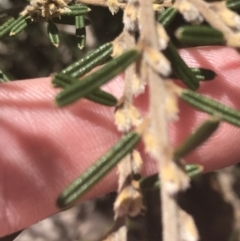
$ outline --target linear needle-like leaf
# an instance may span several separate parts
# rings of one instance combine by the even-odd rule
[[[29,16],[25,16],[21,15],[18,19],[15,20],[13,28],[11,30],[10,35],[9,33],[10,36],[19,34],[20,33],[27,27],[30,22],[30,20],[29,22],[30,18]]]
[[[10,80],[5,73],[1,70],[0,71],[0,83],[5,82],[11,81]]]
[[[87,14],[91,9],[84,5],[71,5],[73,6],[68,6],[68,9],[71,11],[66,11],[62,13],[61,14],[61,15],[66,16],[78,16]]]
[[[116,106],[118,101],[113,95],[109,93],[99,89],[95,89],[97,90],[94,90],[91,94],[86,97],[88,99],[94,102],[107,106]]]
[[[5,23],[0,26],[0,38],[4,36],[10,32],[14,25],[15,21],[15,19],[13,18],[9,18],[11,19],[8,19]]]
[[[215,29],[208,26],[194,26],[189,25],[178,28],[175,34],[179,41],[180,41],[185,44],[192,46],[199,46],[223,44],[225,43],[225,39],[223,34],[219,31]]]
[[[52,44],[56,47],[58,47],[60,43],[60,41],[59,32],[57,27],[53,21],[49,21],[48,23],[47,30],[49,39]]]
[[[199,86],[199,82],[196,77],[194,73],[193,74],[187,65],[178,53],[177,50],[171,41],[169,41],[168,46],[163,52],[167,58],[168,58],[172,65],[173,72],[177,77],[183,81],[186,86],[192,90],[196,90]],[[173,8],[169,8],[166,10],[159,16],[158,21],[165,27],[170,24],[170,23],[174,18],[178,12],[177,9]]]
[[[127,134],[121,138],[115,146],[114,146],[102,157],[77,179],[65,190],[62,193],[57,200],[57,206],[60,208],[65,208],[71,206],[79,198],[84,194],[100,180],[120,161],[136,146],[140,139],[140,134],[134,131]]]
[[[72,103],[80,98],[88,96],[92,91],[106,83],[119,74],[123,71],[140,56],[140,52],[136,50],[129,50],[118,57],[112,60],[107,64],[99,70],[88,76],[83,79],[80,82],[78,81],[65,89],[56,96],[56,104],[59,106],[64,106],[68,104]]]
[[[192,90],[196,90],[199,86],[199,82],[195,75],[190,69],[178,53],[177,50],[174,45],[170,42],[169,42],[168,46],[163,52],[170,61],[171,62],[173,71],[176,76],[183,81],[183,82],[188,88]]]
[[[218,102],[217,101],[203,95],[194,92],[189,90],[183,90],[180,94],[181,99],[182,99],[186,102],[199,110],[218,117],[222,120],[234,125],[240,127],[240,112],[237,110],[229,107]]]
[[[80,15],[82,16],[75,16],[75,20],[76,34],[77,41],[79,49],[83,49],[85,47],[86,41],[86,36],[85,21],[84,16]]]
[[[116,106],[118,100],[112,95],[111,94],[99,89],[97,89],[92,92],[92,93],[85,97],[85,98],[100,104],[107,106]],[[66,75],[62,75],[60,74],[55,77],[54,86],[65,88],[69,86],[79,80],[73,79],[72,78],[72,77]]]
[[[60,74],[62,73],[58,74],[53,78],[52,83],[54,87],[59,87],[64,88],[68,87],[73,83],[75,83],[75,81],[79,81],[80,80],[71,77],[71,76],[64,74]]]
[[[185,164],[185,169],[188,175],[188,176],[192,178],[197,176],[202,173],[203,169],[203,166],[202,165],[194,164],[187,164],[186,166]]]
[[[109,58],[112,53],[113,47],[112,43],[106,43],[95,50],[91,52],[79,60],[73,63],[59,73],[62,74],[66,74],[71,76],[75,78],[79,78],[80,77],[91,70],[95,67],[102,63],[107,59]],[[55,78],[51,81],[54,83],[55,82]]]
[[[88,10],[89,12],[89,9],[86,5],[82,4],[76,4],[72,5],[69,5],[68,8],[69,9],[72,11],[73,11]]]
[[[162,24],[165,28],[173,21],[178,12],[178,10],[177,9],[173,7],[170,7],[168,8],[164,11],[159,14],[157,18],[157,21]]]
[[[216,118],[213,118],[206,121],[195,130],[191,135],[187,137],[187,139],[183,141],[183,143],[179,146],[177,148],[174,152],[174,155],[175,159],[179,159],[185,156],[195,149],[208,139],[217,129],[219,125],[220,121]]]
[[[201,68],[189,68],[195,75],[195,76],[198,81],[209,81],[213,79],[217,76],[215,72],[209,69]],[[175,73],[171,73],[173,74],[169,77],[172,78],[177,78],[177,77]]]
[[[208,81],[213,79],[217,76],[215,72],[209,69],[201,68],[190,68],[191,70],[195,75],[199,82],[200,81]]]

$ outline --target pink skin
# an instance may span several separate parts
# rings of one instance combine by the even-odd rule
[[[116,130],[113,121],[113,109],[92,103],[87,100],[82,100],[66,108],[57,108],[53,102],[54,97],[59,90],[52,88],[48,77],[43,79],[30,80],[1,84],[0,89],[0,203],[0,237],[26,227],[58,211],[55,205],[55,199],[64,188],[116,142],[120,135]],[[186,50],[180,52],[190,66],[210,68],[218,72],[218,76],[214,81],[201,84],[200,92],[213,97],[232,107],[240,108],[240,87],[239,83],[240,69],[240,58],[235,49],[216,47],[214,48],[202,48]],[[238,162],[240,155],[239,145],[240,139],[240,130],[224,122],[211,139],[186,158],[188,162],[201,163],[207,172]],[[171,124],[170,133],[173,146],[177,146],[191,131],[205,119],[208,115],[195,111],[180,100],[180,108],[179,121]],[[108,192],[116,189],[117,177],[115,170],[84,197],[82,201]],[[119,97],[122,92],[123,82],[119,76],[109,84],[106,88]],[[153,173],[156,169],[154,162],[144,155],[144,174]],[[137,98],[136,103],[143,108],[146,108],[147,94]]]

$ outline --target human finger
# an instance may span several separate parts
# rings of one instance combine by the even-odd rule
[[[88,167],[112,145],[116,142],[119,136],[113,123],[113,109],[92,103],[86,100],[82,100],[66,108],[57,108],[53,102],[54,97],[58,91],[50,87],[50,79],[41,79],[15,82],[1,85],[0,94],[0,132],[1,136],[0,145],[0,161],[1,165],[0,174],[0,187],[2,195],[0,202],[1,215],[0,222],[5,224],[0,231],[0,237],[4,235],[25,227],[57,211],[55,207],[55,200],[60,191]],[[235,108],[240,108],[237,99],[240,90],[237,81],[239,61],[239,56],[235,51],[228,48],[201,48],[201,49],[182,50],[182,55],[191,66],[199,65],[217,71],[218,77],[210,83],[201,84],[200,92],[205,93]],[[223,124],[210,140],[188,157],[187,161],[203,164],[206,170],[213,170],[237,162],[240,156],[237,145],[240,137],[238,129],[227,124]],[[179,121],[171,125],[169,129],[173,145],[177,146],[197,125],[208,116],[192,109],[180,101],[180,116]],[[86,199],[115,189],[117,177],[114,171],[83,198]],[[121,96],[123,84],[119,76],[107,88],[117,96]],[[154,162],[144,158],[145,164],[145,173],[149,174],[156,170]],[[147,94],[137,98],[137,106],[146,107]]]

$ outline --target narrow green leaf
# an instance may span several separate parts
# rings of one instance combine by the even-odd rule
[[[217,76],[215,72],[209,69],[201,68],[189,68],[195,75],[195,76],[198,81],[209,81],[213,79]],[[171,73],[173,74],[169,77],[172,78],[177,78],[177,77],[175,73]]]
[[[160,184],[158,176],[160,175],[158,174],[155,174],[148,176],[141,179],[140,182],[140,187],[143,192],[152,191],[160,188]],[[187,164],[189,165],[185,165],[185,170],[190,178],[193,178],[201,174],[203,169],[201,165],[195,164]]]
[[[0,38],[8,34],[13,27],[15,22],[15,19],[13,18],[9,18],[11,19],[8,19],[5,23],[0,26]]]
[[[59,32],[57,27],[53,21],[49,21],[48,23],[47,30],[49,39],[52,44],[56,47],[58,47],[60,43],[60,41]]]
[[[83,28],[85,27],[85,23],[84,16],[76,16],[75,19],[75,23],[76,33],[78,36],[78,31]]]
[[[120,56],[112,60],[107,64],[99,70],[88,76],[87,76],[79,82],[78,81],[65,89],[57,95],[56,100],[56,104],[59,106],[64,106],[68,104],[72,103],[80,98],[88,96],[92,91],[101,86],[109,81],[117,75],[124,71],[130,64],[137,60],[140,54],[137,50],[129,50]]]
[[[80,81],[77,79],[73,78],[70,76],[63,74],[60,73],[53,77],[52,83],[54,87],[59,87],[64,88],[68,87],[72,84],[76,82],[74,81]]]
[[[81,10],[77,11],[65,12],[60,15],[64,16],[77,16],[84,15],[84,16],[90,11],[88,10]]]
[[[173,7],[170,7],[168,8],[157,16],[157,21],[162,24],[165,28],[169,26],[169,25],[174,19],[178,12],[178,10],[177,9]]]
[[[70,75],[75,78],[78,78],[82,76],[91,70],[95,67],[102,63],[107,59],[109,58],[112,53],[113,47],[112,43],[106,43],[95,50],[91,52],[79,60],[75,62],[60,72],[62,74],[66,74]],[[54,78],[53,81],[54,83]]]
[[[87,6],[83,5],[71,5],[73,6],[68,6],[68,9],[71,11],[66,11],[63,13],[60,14],[63,16],[78,16],[87,14],[90,10]]]
[[[86,10],[90,11],[90,10],[86,5],[82,4],[75,4],[73,5],[68,5],[68,9],[72,10],[70,11],[75,11]]]
[[[219,31],[208,26],[196,26],[189,25],[178,28],[175,34],[179,41],[185,44],[192,46],[199,46],[223,44],[225,43],[225,39],[223,34]]]
[[[201,68],[190,68],[191,70],[195,75],[199,82],[200,81],[208,81],[213,79],[217,76],[215,72],[209,69]]]
[[[240,127],[240,112],[234,109],[224,105],[218,102],[217,101],[205,96],[194,92],[189,90],[183,90],[180,96],[184,101],[191,105],[199,110],[218,117],[222,120],[234,125]]]
[[[8,25],[10,25],[16,20],[13,18],[14,17],[10,18],[5,22],[1,25],[0,26],[0,32],[1,32],[7,28],[10,26]]]
[[[177,50],[171,41],[170,40],[168,46],[163,52],[165,55],[170,61],[172,65],[173,72],[177,77],[178,78],[182,80],[187,87],[193,90],[196,90],[199,86],[199,82],[196,77],[191,71],[187,65],[178,53]],[[177,13],[177,9],[171,7],[166,10],[159,16],[158,20],[165,28],[173,20]]]
[[[97,56],[93,59],[92,56],[88,56],[91,58],[86,58],[87,62],[86,60],[85,65],[83,65],[78,69],[77,69],[73,72],[71,74],[72,77],[79,78],[81,77],[96,67],[102,64],[107,60],[110,58],[112,51],[112,45],[104,51],[99,52],[99,55]],[[83,63],[85,58],[84,58],[82,62]]]
[[[140,188],[142,192],[153,191],[151,190],[159,189],[159,187],[160,187],[158,174],[154,174],[146,177],[144,177],[139,181],[140,183]]]
[[[215,118],[206,121],[201,125],[189,136],[187,138],[175,151],[174,154],[175,159],[179,159],[187,155],[192,151],[202,144],[204,142],[216,131],[218,127],[220,122],[219,120]]]
[[[118,100],[112,95],[104,91],[97,88],[97,89],[87,96],[85,98],[97,103],[107,106],[116,106]],[[60,87],[65,88],[69,86],[79,80],[73,79],[70,76],[58,74],[55,78],[54,86],[56,87]]]
[[[135,132],[130,132],[124,136],[102,157],[85,172],[78,178],[66,189],[62,193],[57,200],[57,206],[60,208],[65,208],[71,206],[79,198],[84,194],[98,182],[120,161],[136,146],[140,139],[140,135]]]
[[[226,6],[230,9],[234,11],[240,11],[240,1],[238,0],[227,0],[226,2]]]
[[[94,90],[91,94],[86,97],[88,99],[94,102],[107,106],[116,106],[116,105],[118,101],[112,94],[111,96],[111,94],[99,89],[95,90]]]
[[[188,175],[188,176],[192,178],[197,176],[202,173],[203,169],[203,166],[196,164],[187,164],[189,165],[185,165],[185,169]]]
[[[30,17],[28,16],[22,16],[22,15],[17,19],[15,20],[13,28],[12,28],[10,33],[9,35],[11,36],[16,35],[20,33],[27,27],[30,22]]]
[[[178,53],[177,50],[174,45],[170,42],[169,42],[168,46],[163,52],[167,58],[168,58],[172,65],[173,72],[177,77],[177,78],[181,79],[186,86],[190,89],[192,90],[196,90],[199,86],[199,82],[195,75],[190,69]]]
[[[78,46],[81,49],[85,47],[86,41],[86,34],[85,23],[84,16],[75,16],[75,23],[76,31],[76,35]]]
[[[11,81],[10,80],[5,73],[1,70],[0,71],[0,83],[5,82]]]

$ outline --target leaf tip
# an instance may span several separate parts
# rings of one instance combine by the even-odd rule
[[[56,202],[56,206],[60,209],[66,209],[68,206],[66,202],[65,201],[65,200],[61,194],[57,199]]]

